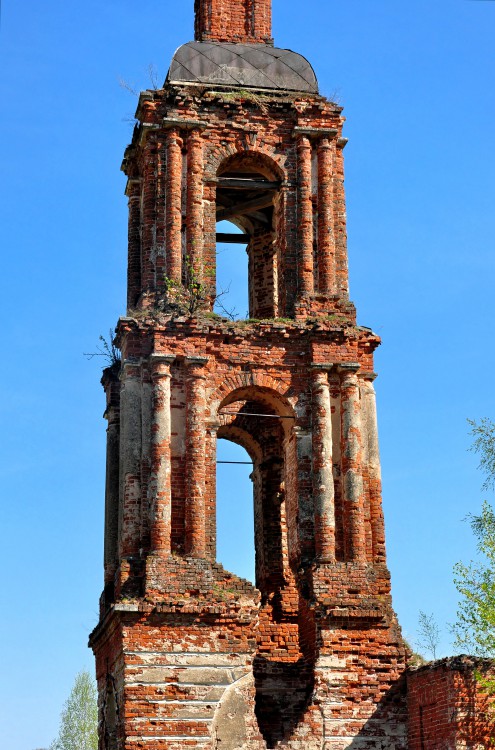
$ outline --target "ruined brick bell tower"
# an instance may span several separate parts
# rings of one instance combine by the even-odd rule
[[[141,93],[133,139],[124,157],[129,205],[128,307],[116,330],[123,361],[104,371],[108,426],[105,534],[105,588],[101,600],[101,619],[90,640],[96,656],[100,701],[100,750],[264,750],[283,747],[295,750],[400,750],[407,746],[403,679],[406,652],[391,604],[389,575],[386,565],[372,355],[380,340],[369,329],[358,326],[348,290],[341,108],[319,95],[314,70],[301,55],[272,46],[270,0],[195,0],[195,39],[176,51],[163,89]],[[216,560],[216,444],[220,438],[242,445],[251,456],[255,523],[256,587],[226,571]],[[249,283],[249,320],[232,322],[215,314],[217,242],[236,241],[246,245]],[[233,237],[216,227],[219,221],[229,220],[243,232]],[[236,513],[236,488],[232,487],[232,513]]]

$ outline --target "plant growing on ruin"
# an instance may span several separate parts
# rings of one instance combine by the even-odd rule
[[[162,304],[165,312],[176,312],[180,314],[187,313],[192,316],[195,315],[207,298],[205,285],[199,281],[198,277],[192,265],[186,260],[186,276],[184,284],[178,283],[169,277],[165,275],[165,299]]]
[[[196,315],[211,297],[206,284],[201,280],[201,276],[195,269],[189,257],[187,255],[184,260],[184,283],[180,284],[169,277],[165,275],[165,297],[160,304],[165,313]],[[224,306],[221,300],[230,290],[222,290],[213,297],[213,303],[231,320],[235,320],[235,309],[229,310]],[[205,271],[202,276],[208,278],[213,275],[214,271]]]
[[[107,339],[102,335],[99,336],[99,341],[102,343],[96,347],[97,351],[83,354],[89,359],[93,359],[95,357],[103,357],[107,367],[113,367],[117,365],[120,366],[121,360],[121,354],[115,343],[115,337],[112,329],[109,330],[109,338]]]
[[[429,615],[422,611],[419,612],[418,644],[419,648],[430,653],[433,660],[437,659],[437,652],[440,640],[440,630],[433,614],[429,614]]]

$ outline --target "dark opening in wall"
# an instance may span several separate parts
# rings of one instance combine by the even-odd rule
[[[235,225],[242,236],[243,245],[247,245],[248,265],[248,273],[249,313],[245,316],[260,319],[277,317],[279,311],[280,287],[284,285],[280,274],[281,262],[281,243],[277,241],[280,212],[280,192],[281,180],[276,165],[266,158],[260,159],[259,154],[244,152],[227,160],[222,166],[216,179],[216,219],[219,224],[227,220]],[[217,243],[237,243],[237,238],[230,233],[217,230]],[[217,260],[217,295],[222,292]]]

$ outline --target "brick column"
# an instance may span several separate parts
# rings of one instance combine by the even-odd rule
[[[166,277],[168,273],[167,248],[166,237],[167,239],[166,223],[167,219],[166,214],[167,188],[168,173],[167,166],[167,150],[166,131],[156,135],[155,141],[156,147],[155,165],[156,187],[155,205],[154,246],[156,290],[159,295],[163,294],[166,288]]]
[[[156,272],[155,261],[156,239],[156,194],[157,190],[156,165],[156,137],[150,133],[144,147],[143,160],[141,209],[141,290],[145,295],[145,305],[147,296],[156,290]]]
[[[346,218],[346,207],[344,181],[344,168],[343,149],[347,141],[341,138],[337,142],[337,147],[335,153],[335,165],[333,182],[334,202],[334,217],[335,251],[336,285],[336,291],[346,297],[349,293]]]
[[[127,304],[128,311],[136,306],[141,293],[141,182],[137,179],[130,179],[127,190],[129,211],[128,222],[128,241]]]
[[[151,436],[153,412],[152,411],[153,389],[151,374],[151,366],[149,361],[143,361],[141,371],[141,418],[142,426],[141,449],[141,487],[143,500],[141,516],[141,532],[142,548],[150,549],[150,517],[149,486],[151,466]]]
[[[182,264],[182,147],[183,143],[178,128],[173,128],[167,131],[166,146],[167,157],[166,196],[166,239],[167,261],[167,276],[177,283],[181,283]]]
[[[104,564],[104,578],[105,584],[113,582],[118,564],[118,532],[119,510],[119,462],[120,440],[120,411],[118,403],[113,403],[112,394],[114,383],[110,381],[106,388],[110,388],[110,401],[104,416],[108,419],[107,436],[106,471],[105,504]],[[119,386],[118,379],[114,386]]]
[[[313,420],[312,451],[313,492],[315,511],[315,542],[317,559],[324,561],[335,561],[335,497],[333,471],[333,444],[330,393],[327,373],[321,370],[315,370],[312,375],[312,416]]]
[[[357,372],[359,365],[353,365],[341,366],[342,434],[342,465],[344,500],[344,523],[348,525],[345,530],[346,546],[346,557],[348,561],[366,561],[366,543],[364,509],[364,495],[362,473],[362,447],[363,443],[361,417],[360,393]]]
[[[370,484],[370,507],[373,562],[386,562],[385,537],[385,531],[381,491],[381,469],[379,449],[376,400],[376,396],[373,384],[374,375],[367,375],[362,379],[361,384],[363,399],[363,411],[368,451],[368,469]]]
[[[119,500],[122,513],[119,521],[120,543],[120,557],[125,558],[131,556],[138,555],[141,544],[140,536],[141,496],[141,478],[140,474],[141,454],[141,381],[140,364],[128,361],[123,364],[121,391],[121,430],[120,453],[120,486],[121,496]]]
[[[333,155],[334,149],[329,138],[324,136],[318,144],[318,288],[321,293],[328,294],[335,294],[335,239],[333,221]]]
[[[187,251],[188,261],[192,266],[197,281],[203,283],[203,178],[203,151],[201,133],[197,130],[193,130],[188,137],[187,202]]]
[[[312,181],[312,149],[310,139],[303,135],[298,138],[297,146],[298,162],[298,178],[299,182],[298,201],[299,256],[298,261],[298,273],[299,293],[305,295],[313,293],[314,289],[313,238],[314,233],[313,226]]]
[[[152,384],[151,461],[149,483],[149,493],[151,550],[156,554],[163,556],[169,555],[171,550],[171,434],[170,387],[171,374],[170,367],[175,357],[156,354],[150,357]]]
[[[203,369],[207,360],[203,358],[186,358],[187,371],[186,376],[186,554],[193,557],[204,558],[206,554],[205,476],[205,389],[204,385],[205,377]]]
[[[312,562],[314,555],[314,534],[311,530],[314,523],[314,507],[312,497],[312,435],[310,430],[295,426],[293,429],[296,442],[297,499],[298,539],[302,562],[307,563]]]

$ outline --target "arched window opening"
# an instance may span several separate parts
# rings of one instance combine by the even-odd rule
[[[264,601],[270,600],[277,609],[284,609],[285,595],[291,587],[293,577],[289,552],[288,515],[296,516],[289,499],[295,494],[286,491],[287,477],[286,458],[292,430],[289,424],[292,420],[276,412],[279,405],[267,390],[247,387],[237,397],[226,400],[219,411],[220,425],[217,435],[220,442],[224,439],[242,446],[248,453],[252,462],[250,469],[254,510],[255,584],[261,592]],[[243,527],[246,535],[252,538],[252,533],[244,526],[237,525],[237,536]],[[234,517],[238,508],[231,505],[228,510]],[[222,559],[219,544],[217,559]],[[219,468],[227,465],[219,464]],[[232,494],[232,484],[229,489]]]
[[[255,551],[253,530],[254,526],[253,485],[251,477],[253,470],[253,462],[246,450],[239,445],[226,439],[219,439],[217,447],[217,559],[229,572],[255,583]]]
[[[223,317],[227,317],[233,320],[249,318],[248,279],[248,263],[246,255],[247,245],[250,239],[241,228],[228,221],[220,221],[217,226],[216,273],[217,286],[214,307],[214,312]]]
[[[281,268],[280,245],[277,241],[278,218],[281,180],[280,175],[276,173],[275,165],[268,166],[260,155],[248,152],[229,158],[219,170],[216,182],[216,222],[230,221],[242,231],[243,241],[247,243],[248,273],[249,317],[258,319],[278,317],[279,312],[279,301],[281,281],[280,266]],[[228,233],[220,231],[217,235],[217,243],[233,241],[237,242],[238,238],[232,238]]]

